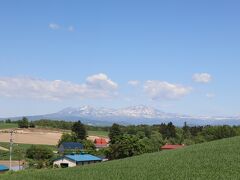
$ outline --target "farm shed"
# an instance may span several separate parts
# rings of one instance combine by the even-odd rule
[[[55,166],[61,167],[64,168],[69,167],[73,167],[77,166],[90,164],[95,163],[101,162],[102,160],[101,158],[88,154],[73,154],[71,155],[66,155],[62,157],[55,160],[53,164]]]
[[[161,150],[172,150],[182,148],[186,146],[184,145],[175,145],[167,144],[163,146],[162,145]]]
[[[9,168],[3,165],[0,165],[0,174],[5,172],[10,170],[9,169]]]
[[[64,153],[64,151],[72,151],[70,150],[78,151],[83,150],[84,146],[80,143],[74,142],[65,142],[61,144],[58,149],[59,153]]]
[[[95,139],[94,143],[97,150],[103,148],[108,147],[108,143],[107,143],[106,139],[102,138],[99,138]]]

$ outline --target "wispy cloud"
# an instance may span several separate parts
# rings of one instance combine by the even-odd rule
[[[208,93],[207,92],[206,97],[211,99],[215,97],[216,95],[213,93]]]
[[[212,81],[212,76],[210,74],[206,73],[197,73],[192,76],[194,77],[192,77],[195,82],[202,83],[208,83]]]
[[[49,26],[49,28],[53,30],[57,30],[60,29],[60,25],[59,25],[55,23],[50,23]]]
[[[136,80],[132,80],[128,81],[128,84],[132,86],[138,86],[140,83],[140,81]]]
[[[71,32],[75,31],[75,27],[71,25],[67,27],[65,25],[65,27],[60,25],[56,23],[49,23],[48,27],[53,30],[60,30],[60,29]]]
[[[66,29],[71,32],[75,31],[75,30],[74,26],[70,26]]]
[[[162,81],[150,80],[146,82],[144,86],[144,89],[148,96],[153,100],[170,100],[179,99],[185,96],[191,92],[192,91],[192,87],[185,86],[177,84],[173,84],[165,81]]]
[[[52,81],[39,79],[28,77],[0,77],[0,96],[12,98],[30,98],[39,99],[56,100],[60,100],[72,98],[78,98],[82,99],[93,98],[111,98],[117,95],[118,84],[108,78],[108,76],[102,73],[87,77],[86,82],[81,84],[70,82],[69,81],[55,80]]]

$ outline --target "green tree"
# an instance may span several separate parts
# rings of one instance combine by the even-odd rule
[[[92,141],[88,140],[81,140],[80,143],[83,144],[84,148],[84,150],[88,151],[92,151],[95,150],[95,145]]]
[[[7,119],[6,118],[5,123],[11,123],[11,119]]]
[[[30,129],[31,128],[35,128],[35,126],[34,122],[31,121],[29,124]]]
[[[200,132],[197,136],[194,136],[193,140],[195,144],[202,143],[206,142],[206,140],[202,134],[201,136]]]
[[[67,142],[76,142],[77,141],[76,136],[76,135],[72,133],[72,134],[67,133],[63,133],[59,141],[58,142],[58,148],[62,143]]]
[[[200,135],[204,136],[204,138],[208,141],[216,140],[219,139],[232,137],[237,135],[237,132],[235,128],[230,126],[225,125],[223,126],[205,126],[200,134]]]
[[[53,157],[53,153],[52,150],[46,147],[38,145],[32,145],[31,147],[27,149],[26,153],[26,157],[34,160],[44,160],[51,159]]]
[[[227,125],[223,125],[225,126],[220,126],[217,128],[216,135],[217,139],[227,138],[236,136],[237,134],[236,130],[232,127]]]
[[[149,126],[145,125],[144,124],[143,129],[144,133],[146,137],[150,138],[151,134],[151,128]]]
[[[23,117],[21,121],[20,119],[18,122],[18,127],[21,128],[28,128],[29,126],[29,122],[27,118],[25,117]]]
[[[153,148],[154,150],[154,144],[153,143],[149,138],[145,137],[142,139],[140,139],[140,141],[144,146],[144,153],[149,153],[154,152]]]
[[[23,159],[24,159],[25,155],[25,153],[23,149],[18,146],[14,147],[13,151],[15,155],[17,160],[18,160],[19,166],[19,171],[20,169],[21,164],[20,164]]]
[[[190,129],[188,125],[187,126],[187,122],[184,122],[184,125],[182,129],[183,131],[183,138],[186,139],[190,139],[191,137]]]
[[[135,134],[141,139],[144,139],[146,137],[144,132],[143,131],[139,131]]]
[[[175,138],[176,136],[176,131],[175,127],[171,121],[170,124],[169,122],[167,126],[168,132],[168,137]]]
[[[176,137],[176,131],[175,127],[172,122],[168,123],[167,125],[165,124],[161,124],[159,128],[160,128],[159,130],[161,134],[162,134],[164,139],[167,138],[165,139],[174,138]]]
[[[140,140],[137,136],[133,135],[131,135],[125,134],[117,139],[115,143],[110,145],[109,149],[110,149],[108,157],[111,159],[119,159],[133,156],[138,155],[139,155],[145,152],[145,145]]]
[[[165,144],[163,140],[162,135],[157,131],[152,131],[150,138],[145,137],[145,138],[142,139],[142,142],[145,146],[145,153],[148,153],[155,152],[159,151],[161,146],[164,144]]]
[[[79,122],[75,122],[72,127],[72,131],[76,134],[77,139],[84,140],[87,138],[87,131],[85,125],[80,122],[82,121],[77,121]]]
[[[39,169],[46,167],[49,167],[51,163],[50,163],[54,155],[52,150],[44,146],[36,145],[32,145],[31,147],[26,150],[26,156],[28,159],[29,157],[28,162],[29,167],[31,167]]]
[[[150,140],[151,141],[153,145],[152,150],[153,148],[153,152],[159,151],[161,146],[165,144],[162,136],[159,132],[155,131],[153,131],[151,135]]]
[[[109,133],[110,143],[113,144],[118,140],[118,138],[122,136],[123,134],[122,130],[121,129],[120,125],[119,125],[115,123],[111,126]]]

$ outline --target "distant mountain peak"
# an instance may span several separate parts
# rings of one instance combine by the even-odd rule
[[[131,106],[129,107],[116,109],[108,108],[100,107],[102,108],[97,108],[90,106],[81,106],[77,108],[69,107],[64,109],[59,112],[59,114],[66,115],[70,115],[82,117],[118,117],[137,118],[169,118],[175,115],[174,114],[166,113],[165,113],[155,108],[148,106],[142,105],[138,105],[136,106]]]
[[[164,112],[150,106],[140,105],[123,108],[116,109],[103,107],[96,107],[85,105],[86,106],[74,107],[68,107],[56,113],[49,114],[45,115],[33,116],[28,116],[29,120],[49,119],[64,120],[73,121],[80,120],[86,124],[95,125],[109,125],[113,123],[125,124],[154,124],[167,123],[171,121],[174,125],[181,126],[186,122],[192,125],[221,125],[225,124],[232,125],[240,125],[240,117],[236,116],[237,117],[223,117],[217,116],[213,117],[207,116],[191,116],[179,114],[169,113]],[[19,117],[16,117],[12,119],[19,119]]]

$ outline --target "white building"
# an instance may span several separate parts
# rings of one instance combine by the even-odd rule
[[[77,166],[90,164],[95,163],[101,162],[102,160],[101,158],[88,154],[75,154],[71,155],[66,155],[62,157],[55,160],[53,164],[55,166],[64,168],[69,167],[73,167]]]

